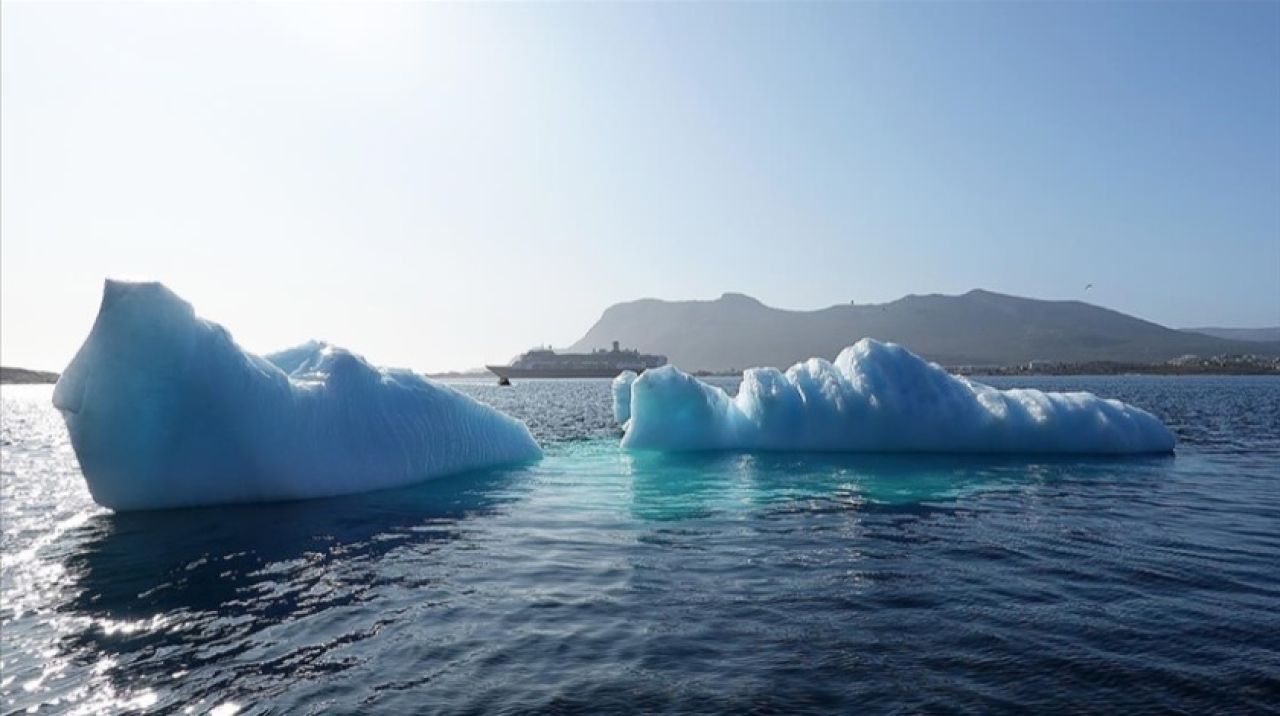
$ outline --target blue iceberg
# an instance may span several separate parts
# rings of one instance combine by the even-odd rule
[[[614,401],[628,405],[629,420],[622,443],[624,448],[680,451],[733,449],[756,450],[864,452],[1128,454],[1171,452],[1175,436],[1155,417],[1142,409],[1082,392],[1056,393],[1025,389],[1000,390],[949,373],[896,344],[864,339],[842,351],[834,363],[816,358],[797,364],[785,372],[770,368],[746,370],[736,397],[669,366],[647,371],[630,384],[630,397]]]
[[[53,403],[61,412],[92,496],[99,504],[120,511],[323,497],[396,487],[438,476],[539,458],[542,452],[524,424],[452,389],[403,370],[379,370],[349,351],[316,341],[263,357],[243,351],[222,326],[196,317],[191,305],[160,284],[107,281],[99,313],[89,336],[55,386]]]

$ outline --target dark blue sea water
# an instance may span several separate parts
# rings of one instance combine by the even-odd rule
[[[401,491],[288,504],[114,516],[90,501],[47,387],[3,388],[0,712],[312,713],[915,712],[1254,712],[1280,709],[1280,379],[1115,377],[994,380],[1051,389],[1085,389],[1147,407],[1178,432],[1177,456],[1134,459],[976,458],[754,454],[631,455],[618,451],[606,381],[524,382],[511,389],[463,382],[461,389],[526,419],[548,452],[538,465],[439,480]]]

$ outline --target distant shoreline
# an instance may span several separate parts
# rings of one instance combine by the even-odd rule
[[[1119,366],[1109,367],[1085,366],[1075,367],[1067,366],[1057,370],[1049,369],[1027,370],[1019,367],[987,369],[947,369],[957,375],[980,377],[1002,377],[1025,376],[1033,377],[1078,376],[1113,376],[1136,375],[1169,376],[1280,376],[1280,368],[1254,367],[1224,368],[1207,368],[1153,365],[1151,366]]]
[[[947,371],[954,374],[975,377],[1020,377],[1153,375],[1168,376],[1250,376],[1265,375],[1280,376],[1280,365],[1244,364],[1204,365],[1090,363],[1054,365],[1032,368],[1024,366],[990,367],[944,366]],[[0,385],[39,385],[56,383],[60,373],[17,368],[0,367]],[[496,380],[496,376],[485,372],[459,372],[423,373],[425,377],[440,380]],[[741,377],[742,370],[728,371],[696,371],[691,374],[697,377]]]
[[[950,374],[979,377],[1022,376],[1038,377],[1071,376],[1159,375],[1172,376],[1227,376],[1280,375],[1280,358],[1253,356],[1220,356],[1211,358],[1192,358],[1161,363],[1141,363],[1098,361],[1067,363],[1040,361],[1020,365],[992,366],[948,365],[942,367]],[[728,377],[741,375],[741,370],[725,371],[697,371],[692,374],[699,377]]]
[[[972,368],[943,366],[948,373],[970,377],[1039,377],[1148,375],[1165,376],[1280,376],[1280,368],[1254,367],[1212,367],[1149,365],[1095,365],[1063,366],[1056,369],[1049,368],[1030,370],[1021,366]],[[493,374],[452,372],[423,374],[428,378],[440,380],[498,380]],[[743,371],[695,371],[689,374],[699,378],[740,378]],[[564,380],[561,378],[533,378],[521,380]]]
[[[51,384],[56,383],[60,373],[7,367],[0,367],[0,384]]]
[[[470,379],[491,378],[496,380],[496,376],[487,371],[447,371],[445,372],[423,373],[425,377],[433,379]]]
[[[1052,366],[1045,368],[1028,368],[1020,365],[1000,366],[985,366],[981,369],[970,366],[941,366],[947,373],[977,378],[1000,377],[1017,377],[1022,374],[1031,377],[1069,377],[1073,375],[1280,375],[1280,366],[1241,365],[1237,366],[1194,366],[1151,364],[1080,364]],[[733,378],[742,376],[742,371],[710,371],[700,370],[693,374],[699,378]]]

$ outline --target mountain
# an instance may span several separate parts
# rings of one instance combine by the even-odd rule
[[[833,359],[840,349],[865,336],[897,342],[932,360],[951,366],[995,366],[1020,364],[1038,360],[1061,362],[1113,361],[1120,362],[1161,362],[1189,354],[1205,356],[1247,353],[1280,354],[1280,343],[1243,342],[1176,330],[1084,302],[1035,300],[975,289],[962,295],[911,295],[889,303],[874,305],[839,305],[812,311],[792,311],[770,307],[751,297],[731,292],[711,301],[669,301],[646,299],[613,305],[570,350],[577,352],[608,346],[614,340],[648,353],[660,353],[685,370],[725,370],[764,365],[785,367],[814,355]]]
[[[1280,326],[1275,327],[1247,328],[1205,327],[1195,328],[1181,329],[1186,332],[1192,332],[1230,340],[1273,343],[1280,342]]]

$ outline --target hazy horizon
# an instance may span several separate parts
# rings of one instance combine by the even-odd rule
[[[1271,327],[1280,320],[1280,4],[792,5],[587,5],[5,4],[3,8],[0,77],[0,364],[61,371],[88,332],[105,277],[162,281],[251,350],[265,352],[316,338],[343,345],[378,363],[438,372],[504,361],[536,344],[569,345],[613,304],[642,298],[707,299],[738,291],[780,308],[807,310],[845,303],[884,303],[912,293],[960,294],[975,288],[1035,298],[1083,300],[1169,326]]]
[[[528,345],[510,356],[484,360],[483,364],[448,366],[425,369],[417,368],[428,373],[484,372],[484,364],[502,364],[528,348],[547,346],[560,350],[581,339],[595,323],[595,319],[579,332],[576,338],[561,342],[544,342]],[[643,296],[617,302],[624,303],[652,300],[671,302],[700,301],[711,302],[730,294],[743,295],[758,301],[757,297],[737,291],[725,291],[714,296],[677,298],[664,298],[652,296]],[[1219,326],[1165,326],[1169,328],[1184,330],[1206,330],[1225,329],[1247,330],[1280,329],[1280,325],[1250,326]],[[841,302],[809,307],[798,307],[777,306],[763,302],[771,308],[801,312],[815,312],[825,309],[848,304],[850,302]],[[891,302],[911,296],[939,295],[935,292],[914,292],[892,299],[874,302],[856,302],[861,306],[873,306]],[[61,367],[15,365],[10,363],[3,363],[4,367],[59,371]],[[1092,303],[1086,298],[1043,299],[1039,297],[1029,296],[1020,297],[1039,300],[1060,301],[1075,300]],[[290,346],[281,346],[277,348],[267,348],[255,350],[254,352],[265,353]],[[220,323],[216,318],[200,314],[199,307],[195,307],[200,317]],[[385,364],[391,367],[401,367],[418,368],[408,364]],[[96,303],[89,319],[90,325],[97,310]],[[941,294],[951,296],[958,296],[969,292],[962,291],[955,294]],[[968,290],[990,290],[977,287]],[[601,307],[601,314],[610,306]],[[599,348],[608,348],[608,345],[600,345]],[[319,341],[325,339],[316,337]]]

